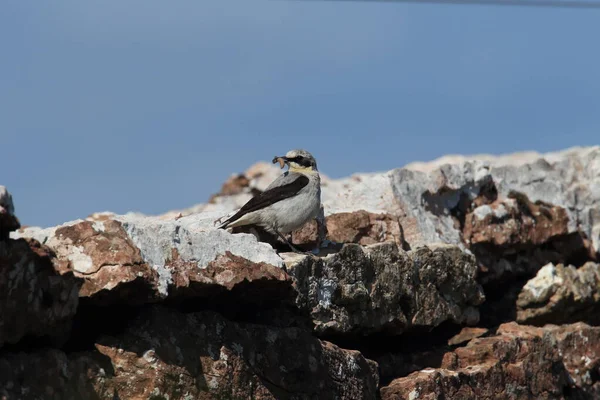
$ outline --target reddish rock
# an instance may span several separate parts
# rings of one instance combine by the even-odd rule
[[[167,267],[172,273],[172,280],[170,284],[169,294],[170,298],[202,298],[209,297],[226,292],[233,299],[250,303],[260,303],[285,302],[292,305],[296,297],[293,279],[282,269],[266,263],[254,263],[241,257],[236,256],[228,252],[209,263],[206,268],[198,268],[197,263],[183,261],[175,250],[173,250],[173,258],[168,263]]]
[[[431,368],[412,373],[405,377],[396,379],[380,391],[382,400],[395,399],[471,399],[476,400],[499,399],[562,399],[563,389],[568,386],[568,374],[563,365],[561,357],[551,337],[543,335],[543,329],[516,325],[512,323],[503,325],[498,329],[497,336],[473,339],[467,345],[445,355],[439,368]]]
[[[78,292],[82,282],[69,272],[62,273],[55,270],[52,261],[52,254],[47,247],[34,240],[14,240],[0,241],[0,346],[6,343],[15,343],[25,337],[47,338],[56,343],[64,341],[68,336],[72,321],[78,306]]]
[[[587,395],[583,398],[600,398],[600,327],[592,327],[583,323],[576,323],[576,324],[560,326],[546,326],[545,328],[554,339],[559,352],[562,356],[564,365],[569,374],[570,382],[570,390],[573,395],[577,393]]]
[[[360,210],[361,211],[338,213],[330,215],[325,218],[327,237],[328,240],[339,243],[354,243],[366,245],[389,241],[394,242],[406,249],[402,228],[399,223],[398,218],[388,214],[378,214]],[[318,238],[318,226],[316,221],[312,221],[292,234],[293,242],[298,244],[309,243],[316,243]]]
[[[67,356],[56,350],[11,354],[0,357],[0,393],[8,399],[22,398],[24,394],[32,398],[81,399],[138,399],[167,398],[171,400],[186,399],[283,399],[331,398],[342,399],[376,399],[378,379],[376,363],[365,359],[358,351],[344,350],[328,342],[316,339],[309,333],[296,328],[276,328],[257,325],[233,323],[212,312],[185,314],[172,310],[157,307],[147,311],[131,322],[130,327],[122,334],[115,337],[103,337],[96,344],[96,351],[88,351]]]
[[[158,273],[145,263],[141,256],[140,251],[132,242],[119,221],[111,219],[105,219],[100,221],[83,221],[57,228],[52,236],[48,239],[47,243],[56,253],[57,258],[55,264],[56,269],[62,272],[71,271],[76,276],[82,278],[84,282],[79,295],[104,304],[122,301],[131,304],[137,304],[155,300],[160,298]]]
[[[586,399],[597,398],[600,394],[600,328],[580,323],[562,326],[550,325],[540,328],[509,323],[500,326],[494,336],[474,339],[465,345],[432,360],[437,363],[436,368],[427,368],[394,380],[380,391],[382,399],[544,399]]]
[[[483,205],[476,208],[470,213],[466,215],[463,233],[464,240],[467,244],[472,245],[483,243],[501,247],[520,245],[540,245],[547,242],[554,237],[568,234],[568,216],[564,208],[539,202],[534,204],[524,196],[514,194],[515,198],[511,198],[503,200],[498,200],[491,204]]]
[[[587,260],[595,254],[590,242],[578,233],[569,233],[569,218],[565,208],[538,201],[533,203],[523,193],[511,192],[508,199],[497,200],[492,203],[479,206],[466,214],[462,233],[465,242],[477,258],[480,266],[480,281],[484,284],[494,284],[503,282],[515,277],[527,277],[536,273],[539,268],[550,262],[558,263],[573,259],[580,260]]]
[[[448,345],[454,346],[466,343],[476,338],[486,335],[490,331],[486,328],[472,327],[464,327],[459,333],[448,340]]]

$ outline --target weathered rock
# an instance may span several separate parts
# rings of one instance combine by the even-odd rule
[[[595,399],[600,393],[600,328],[580,323],[562,326],[549,325],[539,328],[508,323],[500,326],[495,336],[473,339],[465,346],[443,354],[435,353],[421,355],[421,361],[414,357],[413,362],[424,364],[428,363],[434,368],[427,368],[395,380],[381,390],[381,399],[572,399]]]
[[[361,210],[375,214],[388,214],[399,221],[406,241],[412,248],[439,242],[465,247],[462,230],[466,214],[481,206],[476,215],[486,214],[487,206],[497,200],[498,213],[502,214],[502,204],[508,200],[510,192],[519,193],[538,206],[549,205],[551,224],[546,228],[539,228],[519,219],[527,216],[522,213],[513,214],[505,223],[496,223],[494,228],[501,230],[500,235],[510,239],[504,242],[498,235],[494,240],[493,229],[485,230],[482,223],[469,239],[489,239],[505,243],[504,253],[517,252],[522,244],[519,240],[541,239],[545,237],[551,241],[560,233],[559,237],[573,239],[568,243],[550,243],[558,248],[552,249],[563,258],[569,258],[562,251],[573,253],[573,247],[583,247],[595,255],[600,247],[600,147],[575,148],[560,152],[544,154],[528,153],[499,156],[446,157],[426,164],[413,164],[384,173],[359,174],[339,180],[322,179],[322,197],[326,216],[343,213],[353,213]],[[240,207],[251,197],[252,182],[241,193],[229,196],[221,195],[215,204],[199,205],[183,213],[206,211],[230,212]],[[268,171],[262,175],[269,182],[282,172],[275,167],[260,164],[258,169]],[[526,228],[525,235],[510,236],[517,231],[510,221]],[[533,273],[545,263],[534,262]],[[543,214],[532,219],[548,222]],[[522,257],[529,257],[538,255],[526,253]],[[555,261],[542,256],[544,262]]]
[[[468,345],[445,354],[439,368],[429,368],[394,380],[380,391],[382,400],[395,399],[471,399],[475,400],[496,399],[562,399],[563,389],[569,385],[569,378],[552,337],[543,335],[543,329],[519,326],[512,323],[503,325],[499,328],[497,336],[473,339]]]
[[[399,224],[397,218],[389,214],[376,214],[362,210],[354,212],[331,214],[325,218],[327,237],[328,240],[338,243],[357,243],[363,245],[367,245],[389,241],[395,242],[402,247],[406,247],[406,243],[404,239],[402,228]],[[312,243],[317,243],[318,239],[318,227],[316,221],[312,221],[298,230],[292,233],[292,241],[297,244]]]
[[[517,300],[517,321],[521,323],[540,325],[547,323],[557,324],[578,321],[584,321],[597,324],[600,320],[600,265],[589,261],[579,269],[571,266],[548,264],[538,271],[537,275],[524,286]]]
[[[377,365],[361,356],[357,351],[343,350],[330,343],[318,340],[307,332],[294,328],[281,329],[249,324],[235,324],[212,312],[185,314],[162,308],[154,308],[139,316],[121,336],[101,338],[95,346],[98,351],[75,354],[68,359],[58,351],[43,351],[31,354],[18,353],[0,359],[0,394],[12,398],[20,398],[27,393],[32,398],[79,399],[83,398],[112,399],[143,399],[154,398],[185,399],[246,398],[263,399],[316,399],[321,398],[352,399],[375,399],[377,391]]]
[[[20,226],[19,220],[17,218],[14,213],[14,207],[11,194],[7,190],[5,187],[0,185],[0,241],[8,239],[9,233],[19,228]]]
[[[69,271],[84,280],[80,295],[100,304],[122,303],[129,304],[140,304],[159,301],[167,297],[170,292],[198,296],[201,288],[205,289],[207,297],[217,289],[230,290],[232,285],[254,280],[278,281],[285,290],[291,285],[287,276],[280,268],[282,260],[268,244],[260,243],[251,235],[232,235],[222,230],[216,230],[211,225],[215,215],[203,214],[174,220],[170,220],[134,215],[100,215],[91,220],[79,221],[48,229],[30,228],[21,230],[15,237],[33,237],[43,242],[56,253],[55,268],[62,273]]]
[[[52,255],[48,248],[33,240],[14,240],[0,241],[0,346],[6,343],[13,344],[24,338],[48,339],[55,343],[60,343],[68,337],[70,327],[78,305],[78,293],[81,282],[70,273],[60,273],[55,270],[52,263]]]
[[[52,229],[25,228],[11,237],[37,238],[49,248],[27,244],[38,257],[26,253],[24,240],[6,240],[7,233],[16,227],[11,197],[0,190],[0,291],[10,294],[0,306],[0,341],[14,342],[33,336],[63,341],[76,308],[71,311],[77,290],[82,298],[75,325],[76,333],[66,348],[82,352],[66,355],[59,351],[13,352],[29,341],[9,347],[0,356],[0,395],[9,398],[216,398],[375,398],[377,381],[376,365],[358,354],[316,339],[316,335],[360,348],[380,363],[386,386],[381,391],[382,398],[600,398],[600,331],[587,325],[531,327],[507,324],[497,330],[471,329],[449,339],[461,325],[475,325],[483,316],[482,307],[500,311],[487,314],[537,324],[583,320],[596,323],[599,273],[597,264],[589,263],[578,270],[557,263],[580,265],[597,258],[600,241],[600,146],[543,155],[536,154],[470,159],[458,157],[377,174],[362,174],[339,180],[322,179],[325,223],[331,241],[352,245],[331,244],[318,257],[283,254],[290,276],[275,249],[249,235],[215,230],[211,223],[266,188],[282,171],[266,163],[231,178],[208,204],[156,217],[102,213]],[[293,235],[296,243],[317,243],[317,227],[311,223]],[[58,296],[67,287],[75,288],[67,300],[52,301],[52,312],[36,305]],[[99,310],[108,326],[80,324]],[[521,286],[548,262],[554,263],[548,276],[547,266],[521,291]],[[36,280],[30,277],[28,268],[13,268],[23,261],[33,266]],[[207,307],[237,321],[232,323],[214,312],[196,312]],[[164,301],[170,310],[146,304]],[[15,311],[20,304],[28,304],[20,316]],[[123,316],[143,311],[134,321]],[[105,316],[113,309],[117,324]],[[489,299],[484,306],[481,283]],[[507,300],[498,309],[496,299]],[[382,355],[385,344],[394,345]],[[486,327],[497,326],[486,319]]]
[[[457,244],[460,240],[454,225],[452,211],[457,210],[462,198],[475,199],[486,185],[493,183],[499,199],[508,198],[511,191],[523,193],[533,202],[542,201],[565,209],[569,218],[568,233],[582,232],[593,241],[593,246],[597,251],[600,247],[600,184],[598,178],[600,174],[600,147],[575,148],[560,152],[541,155],[536,153],[501,156],[478,156],[445,158],[426,164],[409,166],[392,172],[392,184],[397,186],[396,196],[403,205],[409,216],[413,216],[418,220],[425,241],[443,241]],[[422,199],[425,207],[418,207]],[[406,239],[412,244],[411,238]]]
[[[568,230],[568,218],[566,212],[563,208],[541,203],[535,204],[522,195],[514,193],[514,197],[477,207],[471,213],[467,214],[464,225],[463,236],[466,243],[472,245],[484,243],[500,247],[514,246],[519,244],[526,245],[542,245],[554,237],[567,234]]]
[[[466,215],[463,232],[464,239],[478,259],[482,273],[479,280],[485,283],[506,280],[513,276],[531,276],[543,265],[549,262],[564,262],[568,260],[594,258],[580,234],[568,234],[569,220],[565,209],[538,201],[534,204],[522,193],[511,192],[508,199],[498,200],[491,204],[481,205]]]
[[[473,327],[464,327],[460,332],[448,340],[448,345],[454,346],[469,342],[473,339],[483,336],[489,333],[489,331],[487,328]]]
[[[507,199],[511,192],[522,193],[535,204],[550,204],[565,210],[568,220],[566,234],[582,235],[591,240],[590,246],[597,252],[600,247],[600,159],[600,147],[591,147],[541,155],[516,155],[501,157],[478,157],[447,159],[425,165],[412,165],[382,174],[368,175],[332,182],[329,186],[335,193],[329,193],[327,188],[322,188],[326,214],[342,211],[353,211],[359,207],[371,212],[383,212],[398,216],[408,243],[413,247],[439,242],[462,246],[461,221],[470,208],[485,205],[489,201],[476,201],[483,196],[490,201]],[[553,225],[562,229],[558,219]]]
[[[397,334],[411,330],[429,330],[447,321],[459,324],[476,324],[479,318],[477,306],[483,302],[484,298],[481,288],[475,281],[476,266],[472,257],[451,246],[442,246],[431,249],[423,248],[408,252],[401,251],[394,242],[369,246],[365,249],[358,245],[345,245],[340,252],[323,258],[292,255],[286,255],[287,270],[295,279],[299,294],[297,303],[300,308],[309,310],[317,333],[335,335],[362,335],[380,332]]]
[[[167,267],[172,274],[172,281],[169,287],[169,295],[170,299],[208,298],[223,295],[220,300],[227,304],[233,302],[240,302],[257,306],[283,302],[290,305],[294,304],[296,297],[292,278],[280,268],[266,263],[255,263],[227,252],[208,264],[205,268],[199,268],[195,262],[183,261],[175,251],[172,258],[168,261]]]
[[[583,323],[576,323],[576,324],[560,326],[546,326],[545,329],[554,339],[559,353],[562,357],[564,366],[569,374],[570,389],[567,397],[574,398],[584,398],[593,399],[600,398],[600,327],[591,327]]]

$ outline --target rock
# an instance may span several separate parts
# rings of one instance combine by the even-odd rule
[[[557,255],[565,260],[574,255],[585,258],[584,252],[596,256],[600,244],[600,146],[585,148],[575,148],[560,152],[544,154],[530,153],[501,156],[448,157],[425,164],[414,164],[384,173],[360,174],[337,180],[322,178],[322,198],[326,217],[336,214],[362,212],[391,215],[394,221],[398,220],[406,242],[413,248],[440,242],[466,248],[470,246],[472,240],[481,244],[490,243],[504,243],[502,254],[518,251],[523,244],[544,240],[553,247],[551,256]],[[540,210],[549,210],[549,216],[543,213],[533,218],[516,209],[503,220],[496,221],[493,228],[485,229],[484,221],[471,226],[478,216],[484,216],[492,207],[501,215],[503,211],[509,212],[511,193],[519,194]],[[250,183],[242,188],[242,192],[231,196],[221,195],[216,203],[196,206],[193,211],[216,211],[227,213],[239,208],[251,197],[252,179]],[[548,262],[560,262],[543,255],[524,253],[521,258],[534,257],[528,276]],[[282,171],[272,166],[256,167],[269,172],[269,182]],[[466,216],[480,206],[467,225],[467,242],[462,238]],[[550,225],[540,227],[532,225],[535,220]],[[523,263],[515,266],[509,264],[503,268],[522,268]],[[520,226],[526,229],[521,234],[514,236]]]
[[[135,215],[102,215],[90,220],[79,220],[57,227],[45,229],[28,228],[16,233],[14,237],[29,237],[39,239],[56,253],[55,268],[62,273],[69,271],[83,280],[80,296],[105,305],[116,303],[137,304],[160,301],[172,293],[200,296],[200,288],[206,291],[206,296],[220,289],[227,290],[248,280],[255,282],[262,280],[280,282],[282,290],[287,291],[291,284],[288,276],[279,268],[283,261],[268,244],[260,243],[251,235],[233,235],[222,230],[217,230],[210,225],[216,216],[206,213],[175,220],[171,220]]]
[[[535,204],[530,201],[525,196],[514,193],[515,198],[510,198],[487,205],[482,205],[476,208],[466,216],[463,233],[464,240],[471,246],[483,243],[500,247],[506,247],[520,244],[533,246],[545,244],[554,237],[568,234],[568,217],[565,209],[542,203]]]
[[[227,180],[223,185],[218,195],[221,196],[229,196],[238,194],[243,192],[245,188],[249,187],[250,181],[245,175],[234,175]]]
[[[79,352],[68,357],[57,351],[43,351],[28,354],[20,353],[0,358],[0,395],[19,399],[24,393],[33,398],[52,398],[69,399],[94,398],[111,400],[115,398],[126,399],[168,398],[172,400],[193,398],[198,399],[228,398],[281,399],[331,398],[342,399],[375,399],[377,394],[377,365],[361,356],[358,351],[344,350],[328,342],[318,340],[309,333],[296,328],[275,328],[258,325],[233,323],[212,312],[204,312],[185,314],[156,306],[138,316],[122,335],[100,338],[95,345],[96,351]]]
[[[254,263],[241,257],[233,255],[229,251],[210,262],[205,268],[199,268],[194,261],[183,261],[175,251],[167,266],[172,273],[172,283],[169,287],[169,295],[170,299],[213,298],[220,294],[227,295],[229,299],[223,298],[219,299],[226,304],[233,301],[237,302],[241,301],[245,304],[262,305],[273,302],[294,304],[296,296],[292,278],[280,268],[266,263]]]
[[[506,280],[513,276],[531,276],[543,265],[549,262],[560,262],[583,259],[594,257],[579,234],[569,234],[569,220],[565,209],[542,202],[533,203],[522,193],[510,192],[510,198],[477,207],[466,215],[463,231],[464,239],[479,261],[482,272],[479,280],[484,283]]]
[[[100,381],[107,371],[99,367],[95,360],[86,360],[82,359],[78,362],[70,360],[64,352],[56,349],[45,349],[36,351],[5,353],[0,356],[0,398],[8,400],[17,399],[41,399],[64,400],[99,399],[94,388],[90,382],[94,377]]]
[[[17,218],[14,213],[14,207],[11,194],[7,191],[6,187],[0,185],[0,241],[8,239],[10,232],[17,230],[20,226],[19,220]]]
[[[589,261],[579,269],[571,266],[548,264],[539,270],[536,276],[527,282],[520,293],[517,302],[517,321],[521,323],[540,325],[547,323],[567,323],[577,321],[586,321],[592,323],[600,322],[599,310],[600,312],[600,265]]]
[[[497,336],[473,339],[468,344],[444,355],[439,368],[429,368],[395,380],[380,390],[382,400],[395,399],[475,399],[480,400],[501,398],[506,399],[557,399],[562,398],[563,389],[568,386],[569,378],[552,338],[544,335],[542,329],[519,326],[512,323],[503,325],[498,329]]]
[[[446,242],[455,243],[459,241],[452,219],[452,210],[457,210],[462,196],[473,200],[485,186],[491,184],[496,188],[498,199],[506,199],[511,191],[522,193],[534,202],[539,201],[564,208],[569,218],[568,233],[582,232],[593,241],[593,246],[597,251],[600,247],[600,222],[598,218],[600,198],[600,146],[585,148],[575,148],[555,153],[499,156],[480,156],[447,158],[425,165],[415,165],[393,171],[392,176],[393,184],[398,185],[396,196],[407,212],[418,220],[426,241],[437,241],[441,238]],[[422,197],[424,207],[417,207]],[[427,210],[436,217],[428,216]],[[411,238],[406,239],[412,244]]]
[[[472,327],[464,327],[459,333],[448,340],[448,345],[453,346],[460,345],[468,342],[476,338],[486,335],[490,331],[486,328]]]
[[[59,344],[65,341],[68,337],[72,321],[78,306],[78,292],[82,282],[70,273],[60,273],[55,270],[52,263],[52,254],[48,248],[33,240],[14,240],[0,241],[0,347],[7,343],[13,344],[26,338],[41,342],[45,341]]]
[[[532,398],[539,399],[578,399],[597,398],[600,393],[598,378],[600,370],[600,328],[580,323],[562,326],[548,325],[543,328],[519,325],[513,322],[499,326],[495,336],[473,339],[466,345],[429,360],[437,363],[437,367],[424,369],[394,380],[381,389],[381,399],[495,399],[499,398],[514,399]]]
[[[600,146],[585,148],[575,148],[559,152],[543,154],[531,153],[497,156],[484,155],[467,157],[457,156],[447,157],[427,163],[418,163],[383,173],[357,174],[347,178],[332,180],[322,176],[322,199],[325,215],[364,213],[389,215],[394,222],[399,221],[401,232],[408,246],[414,248],[438,242],[456,245],[466,250],[474,240],[477,244],[483,266],[491,270],[490,282],[514,270],[516,274],[522,273],[528,278],[546,263],[585,261],[596,259],[600,243]],[[193,212],[217,212],[223,215],[240,207],[281,173],[277,167],[264,163],[260,163],[230,181],[222,192],[208,204],[201,204],[187,210],[170,213],[164,218],[173,218],[180,213],[187,215]],[[514,210],[488,228],[476,216],[487,216],[493,207],[499,214]],[[522,211],[517,198],[524,198],[538,210],[550,212],[532,216]],[[521,248],[532,245],[533,241],[545,241],[550,249],[538,254],[529,247],[524,253]],[[307,231],[297,233],[302,240],[312,240],[314,227],[306,227]],[[518,258],[524,262],[514,264],[510,255],[519,252]],[[365,232],[365,221],[357,220],[360,231]],[[485,244],[503,244],[487,251]],[[512,210],[511,193],[518,207]],[[261,178],[252,178],[251,169],[259,171],[253,173]],[[476,210],[467,225],[465,219]],[[351,227],[343,233],[351,236]]]
[[[498,326],[498,321],[515,320],[531,324],[568,323],[577,320],[598,323],[600,216],[600,146],[553,153],[474,158],[455,157],[374,174],[359,174],[339,180],[322,179],[324,208],[319,225],[310,223],[292,236],[307,249],[319,244],[326,230],[329,237],[318,256],[275,252],[288,249],[268,238],[264,244],[248,233],[231,234],[214,228],[213,221],[238,208],[269,185],[282,171],[270,164],[258,164],[244,173],[232,176],[209,203],[155,217],[101,213],[53,228],[18,228],[10,194],[0,187],[0,292],[5,294],[0,307],[0,398],[172,398],[280,398],[397,399],[600,398],[600,329],[583,324],[538,327],[509,324]],[[378,394],[378,365],[366,358],[377,360],[383,386]],[[362,351],[344,350],[326,340]]]
[[[459,324],[477,324],[479,317],[477,306],[483,302],[484,298],[481,288],[475,280],[476,266],[473,258],[456,247],[446,246],[423,248],[408,252],[401,251],[394,242],[369,246],[364,249],[358,245],[345,245],[340,252],[322,258],[306,256],[285,255],[288,273],[295,278],[298,295],[298,308],[309,310],[317,333],[331,335],[364,335],[379,332],[398,334],[407,331],[429,330],[447,321]]]
[[[325,217],[326,231],[326,236],[328,240],[338,243],[357,243],[363,245],[368,245],[382,242],[391,241],[396,243],[403,248],[408,249],[403,234],[402,227],[398,224],[398,219],[389,214],[377,214],[368,212],[363,210],[353,212],[332,214]],[[298,230],[292,233],[292,239],[295,244],[317,243],[318,239],[318,231],[316,221],[312,221]]]
[[[577,398],[576,395],[579,394],[581,398],[600,398],[600,327],[592,327],[584,323],[576,323],[576,324],[560,326],[546,326],[545,329],[552,337],[555,341],[559,353],[562,357],[563,363],[569,375],[569,380],[570,384],[569,389],[571,398]]]

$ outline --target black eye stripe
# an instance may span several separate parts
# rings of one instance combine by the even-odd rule
[[[306,167],[312,166],[312,162],[309,159],[302,156],[294,156],[296,157],[288,158],[288,161],[296,162],[296,163]]]

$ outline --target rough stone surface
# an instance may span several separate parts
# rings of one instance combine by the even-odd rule
[[[101,337],[95,345],[96,350],[66,356],[60,351],[42,351],[30,354],[21,353],[0,357],[0,394],[12,399],[26,395],[30,398],[90,399],[251,399],[376,399],[378,382],[377,365],[366,359],[358,351],[344,350],[328,342],[318,340],[308,333],[296,328],[280,329],[257,325],[233,323],[212,312],[185,314],[162,308],[153,308],[139,316],[120,336]]]
[[[563,208],[541,203],[537,204],[530,202],[525,196],[518,199],[511,198],[477,207],[466,216],[463,233],[464,239],[470,246],[484,243],[500,247],[512,246],[520,244],[525,245],[540,245],[548,242],[551,238],[567,234],[568,230],[568,218],[566,212]]]
[[[283,172],[275,166],[262,162],[230,178],[208,203],[154,217],[133,213],[121,215],[105,212],[52,228],[19,228],[12,200],[5,188],[0,187],[0,340],[0,398],[69,399],[311,398],[354,399],[600,399],[600,329],[583,324],[555,325],[581,321],[597,324],[600,249],[600,146],[546,154],[528,153],[503,156],[451,156],[382,173],[362,174],[335,180],[322,176],[323,211],[319,225],[311,222],[291,236],[307,250],[321,246],[318,256],[291,254],[283,242],[214,229],[214,220],[240,207]],[[515,320],[536,326],[498,323]],[[382,378],[378,394],[378,370]]]
[[[590,250],[590,244],[579,234],[569,234],[569,220],[565,209],[538,201],[534,204],[522,193],[511,192],[508,199],[496,201],[490,204],[480,205],[466,215],[463,232],[463,238],[479,261],[481,270],[480,280],[484,283],[502,281],[514,276],[531,276],[543,265],[549,262],[564,262],[570,260],[584,260],[596,257]]]
[[[468,345],[445,354],[439,368],[429,368],[392,381],[389,385],[381,389],[381,400],[394,399],[503,399],[555,399],[562,398],[563,388],[569,385],[568,373],[564,367],[558,350],[555,346],[552,338],[544,335],[541,329],[519,326],[512,323],[500,326],[497,336],[473,339]]]
[[[464,246],[460,221],[465,219],[465,214],[474,208],[499,200],[507,200],[511,192],[521,193],[535,204],[547,204],[563,209],[568,218],[566,234],[581,234],[590,241],[589,246],[596,253],[600,247],[600,147],[576,148],[549,154],[525,153],[501,156],[484,155],[467,157],[459,156],[447,157],[427,163],[418,163],[383,173],[357,174],[347,178],[333,180],[322,177],[322,199],[326,216],[363,210],[375,214],[388,214],[398,217],[407,242],[412,248],[439,242]],[[252,182],[241,193],[228,196],[220,195],[217,204],[202,204],[183,211],[183,215],[201,211],[230,212],[240,207],[251,197]],[[262,163],[255,167],[262,171],[261,177],[270,182],[281,172],[278,168]],[[489,194],[494,195],[485,202],[480,199]],[[482,215],[487,211],[485,207],[477,212]],[[260,191],[259,185],[254,185],[255,190]]]
[[[564,208],[569,218],[568,233],[582,232],[593,241],[594,248],[598,250],[600,242],[600,180],[600,147],[575,148],[560,152],[541,155],[537,154],[496,157],[469,157],[456,158],[446,165],[444,160],[424,166],[411,166],[393,171],[391,177],[397,198],[405,205],[407,215],[418,219],[423,241],[428,242],[441,240],[452,243],[460,243],[460,237],[454,223],[451,211],[457,209],[462,197],[473,201],[480,193],[481,189],[487,185],[493,184],[500,199],[506,199],[511,191],[525,194],[533,202],[543,202]]]
[[[435,351],[421,355],[420,364],[428,363],[432,367],[415,372],[409,370],[405,377],[396,379],[381,389],[381,399],[590,399],[597,398],[600,393],[599,373],[600,369],[600,328],[580,323],[562,326],[550,325],[540,328],[509,323],[500,326],[494,336],[473,339],[465,346],[442,354]]]
[[[477,306],[483,302],[484,298],[481,288],[475,281],[476,266],[472,257],[460,251],[457,247],[443,246],[431,249],[423,248],[408,252],[400,250],[394,242],[370,246],[364,249],[357,245],[345,245],[340,252],[323,258],[291,255],[286,259],[288,271],[297,280],[298,307],[309,310],[318,333],[337,335],[341,334],[360,335],[381,332],[398,334],[410,330],[429,330],[447,321],[462,324],[476,324],[479,318]]]
[[[560,326],[546,326],[545,329],[551,337],[555,340],[558,351],[563,360],[563,363],[569,375],[569,385],[568,398],[580,398],[595,399],[600,398],[600,327],[592,327],[583,323],[576,323],[576,324]]]
[[[78,306],[78,293],[81,282],[70,273],[61,274],[53,268],[51,250],[35,241],[21,239],[15,240],[0,241],[0,347],[6,343],[13,344],[24,338],[44,338],[55,343],[63,342],[68,336],[72,321]]]
[[[7,191],[6,187],[0,185],[0,240],[4,240],[8,239],[9,233],[21,227],[19,221],[15,215],[15,212],[11,194]]]
[[[460,332],[448,340],[448,345],[454,346],[469,342],[471,340],[485,335],[489,333],[489,331],[487,328],[469,327],[464,327]]]
[[[521,323],[540,325],[546,323],[565,323],[577,321],[584,321],[595,323],[600,322],[600,269],[600,265],[589,261],[579,269],[571,266],[548,264],[538,271],[537,275],[524,286],[517,300],[517,321]]]
[[[232,281],[239,283],[248,279],[254,280],[261,279],[281,281],[285,286],[289,286],[288,278],[279,268],[283,261],[268,244],[260,243],[251,235],[232,235],[224,231],[215,229],[211,226],[214,216],[205,214],[170,220],[132,215],[118,216],[105,214],[48,229],[28,228],[20,230],[14,237],[31,237],[43,242],[56,253],[55,268],[62,273],[69,271],[84,281],[79,295],[103,304],[119,302],[138,304],[158,301],[167,297],[170,291],[198,294],[198,287],[219,286],[229,290]],[[229,263],[231,270],[227,273],[222,271],[214,277],[215,261],[223,262],[223,257],[240,261],[240,265],[252,265],[257,267],[236,270],[238,263]],[[195,289],[189,290],[191,281]]]
[[[182,260],[175,251],[172,258],[168,263],[167,268],[172,273],[169,288],[169,295],[170,299],[208,298],[225,294],[231,297],[230,301],[241,301],[247,304],[262,305],[275,302],[289,304],[294,304],[296,297],[293,280],[287,273],[280,268],[266,263],[254,263],[241,257],[233,255],[229,252],[210,262],[206,268],[198,268],[196,263]],[[223,297],[220,301],[227,301]]]
[[[397,243],[400,247],[406,247],[402,229],[397,218],[389,214],[376,214],[361,210],[355,212],[331,214],[325,218],[326,231],[328,240],[338,243],[357,243],[363,245],[367,245],[389,241]],[[312,221],[298,230],[292,233],[292,239],[295,244],[314,243],[318,243],[318,226],[316,221]]]

